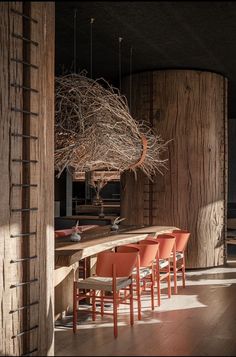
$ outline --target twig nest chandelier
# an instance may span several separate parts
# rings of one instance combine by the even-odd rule
[[[115,170],[121,173],[126,170],[131,170],[135,172],[139,168],[149,177],[158,172],[163,173],[167,159],[162,159],[161,157],[167,146],[160,136],[156,135],[147,124],[137,122],[130,114],[126,99],[125,97],[120,95],[119,90],[112,87],[103,79],[92,80],[82,73],[76,74],[64,75],[56,78],[55,88],[56,92],[55,129],[55,168],[58,172],[58,178],[65,168],[73,170],[77,172],[83,172],[97,170]]]

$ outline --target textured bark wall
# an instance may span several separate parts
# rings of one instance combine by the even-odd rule
[[[132,112],[138,120],[151,120],[154,128],[167,140],[172,139],[168,146],[169,168],[164,176],[159,175],[154,178],[154,183],[149,185],[152,192],[149,196],[149,203],[143,198],[142,203],[142,209],[139,209],[137,221],[144,223],[142,212],[149,206],[149,222],[158,225],[172,225],[184,229],[188,229],[191,233],[187,254],[187,267],[198,268],[216,266],[224,263],[224,247],[227,188],[227,169],[226,165],[227,153],[226,127],[227,119],[226,106],[227,98],[226,94],[227,82],[225,78],[220,75],[208,72],[185,70],[164,70],[150,73],[139,74],[132,76]],[[133,207],[137,199],[145,195],[147,188],[143,184],[143,190],[137,190],[127,191],[123,194],[122,215],[129,217],[129,222],[132,224],[133,214],[126,203],[132,200]],[[132,179],[128,173],[122,186],[132,186]],[[125,92],[129,93],[130,78],[124,81]]]
[[[0,7],[0,22],[1,26],[0,39],[1,59],[0,63],[1,81],[0,104],[0,156],[1,176],[0,195],[1,199],[0,214],[0,335],[0,354],[5,355],[20,355],[24,354],[39,355],[53,355],[53,297],[54,241],[54,194],[53,190],[54,178],[53,154],[54,148],[53,138],[54,124],[54,4],[39,2],[1,2]]]

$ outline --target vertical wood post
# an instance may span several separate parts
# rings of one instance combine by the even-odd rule
[[[0,158],[1,176],[0,195],[1,199],[0,214],[0,355],[53,355],[54,349],[53,319],[54,313],[54,288],[53,283],[54,259],[54,164],[53,160],[54,150],[54,2],[32,2],[1,2],[0,7],[0,51],[1,59],[0,63],[1,81],[0,104]]]
[[[154,129],[166,140],[172,140],[168,146],[168,170],[164,176],[159,175],[155,177],[151,195],[147,196],[148,189],[144,179],[134,184],[132,174],[125,174],[122,183],[122,187],[126,187],[126,191],[122,191],[121,208],[122,215],[127,217],[129,224],[145,223],[144,216],[148,206],[148,199],[152,199],[153,224],[160,225],[170,225],[189,230],[191,234],[187,254],[187,267],[200,268],[222,265],[225,261],[225,238],[227,202],[227,80],[221,75],[206,71],[184,70],[177,70],[173,69],[142,73],[132,76],[133,90],[132,109],[135,119],[150,121],[149,116],[152,120]],[[128,98],[130,78],[126,78],[123,84],[123,88]],[[150,100],[152,100],[152,114],[150,117]],[[150,97],[150,87],[154,96]]]
[[[67,216],[71,216],[72,214],[72,205],[73,185],[72,176],[67,170],[66,173],[66,214]]]

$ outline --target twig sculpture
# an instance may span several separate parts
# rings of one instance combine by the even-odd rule
[[[56,78],[55,145],[55,168],[58,172],[58,178],[65,168],[80,172],[98,170],[114,170],[121,172],[127,170],[131,170],[135,172],[139,168],[149,177],[158,172],[162,173],[166,166],[167,159],[163,159],[162,154],[166,149],[167,145],[160,136],[156,135],[147,124],[137,122],[131,115],[125,97],[120,95],[119,91],[111,86],[103,79],[92,80],[82,73],[61,76]]]

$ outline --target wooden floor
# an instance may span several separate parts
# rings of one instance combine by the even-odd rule
[[[135,325],[131,328],[129,324],[128,311],[126,306],[120,310],[119,326],[117,339],[113,338],[112,320],[107,316],[102,320],[98,317],[96,323],[92,322],[90,316],[86,318],[79,324],[77,335],[73,335],[71,328],[71,316],[64,321],[64,326],[57,326],[55,330],[55,356],[63,356],[146,356],[150,355],[159,356],[236,356],[236,262],[235,258],[229,258],[226,267],[213,268],[205,270],[187,271],[187,285],[185,289],[179,288],[179,295],[173,295],[169,300],[163,293],[161,307],[157,308],[152,312],[149,307],[149,301],[145,295],[143,299],[143,321],[137,322],[137,309]]]

